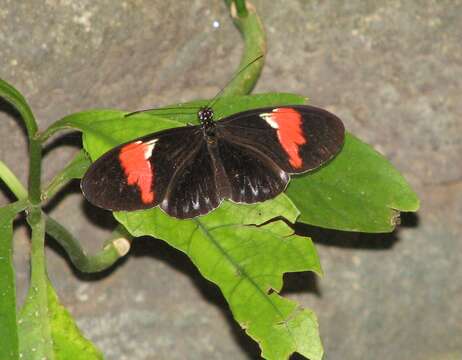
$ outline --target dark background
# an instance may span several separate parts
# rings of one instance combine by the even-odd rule
[[[355,0],[350,1],[254,0],[267,30],[269,50],[266,67],[255,92],[284,91],[310,96],[312,104],[323,106],[341,116],[349,130],[382,152],[405,176],[421,198],[422,205],[418,215],[403,215],[403,226],[391,235],[352,234],[306,228],[317,243],[325,275],[321,280],[307,273],[287,275],[283,294],[316,311],[328,360],[386,359],[462,359],[462,269],[460,265],[462,224],[462,109],[461,96],[462,74],[462,1],[391,1]],[[131,110],[214,96],[237,68],[243,45],[222,1],[152,1],[142,0],[112,1],[31,1],[7,1],[0,9],[1,76],[23,92],[34,110],[42,129],[66,114],[90,108],[115,108]],[[104,351],[108,359],[255,359],[258,349],[236,326],[218,289],[200,277],[187,258],[162,242],[146,238],[136,241],[130,255],[115,268],[95,277],[77,274],[52,240],[47,250],[49,274],[63,303],[70,309],[84,333]],[[91,250],[99,249],[113,221],[109,215],[84,203],[74,183],[49,207],[52,214],[66,225]],[[25,182],[27,178],[27,147],[24,132],[10,107],[0,103],[0,158]],[[76,153],[80,138],[72,134],[50,143],[43,178],[47,183]],[[27,286],[29,241],[26,226],[16,228],[15,247],[19,294],[22,300]],[[8,202],[8,193],[3,193],[0,204]]]

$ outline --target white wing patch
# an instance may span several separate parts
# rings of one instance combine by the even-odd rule
[[[195,198],[196,199],[192,199],[192,205],[194,210],[198,210],[200,206],[199,197],[199,192],[197,192]]]
[[[271,127],[275,129],[279,129],[279,125],[277,123],[274,118],[274,115],[271,113],[262,113],[258,115],[267,122]],[[272,110],[275,111],[276,109]]]
[[[152,155],[152,152],[158,139],[154,139],[145,143],[146,147],[144,152],[144,156],[146,160],[150,159]],[[141,143],[141,141],[136,142],[139,143]]]

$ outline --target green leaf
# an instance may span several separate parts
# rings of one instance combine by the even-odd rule
[[[31,109],[22,95],[18,90],[4,80],[0,79],[0,96],[10,103],[17,109],[25,123],[27,131],[29,138],[30,138],[36,133],[37,129],[37,125]]]
[[[66,184],[73,179],[80,179],[85,173],[91,163],[87,153],[85,151],[81,150],[65,168],[54,178],[43,193],[42,200],[45,200],[50,198],[55,194]]]
[[[116,110],[90,110],[69,115],[54,123],[40,135],[41,140],[44,141],[58,131],[69,129],[76,129],[86,133],[92,131],[92,125],[101,122],[110,122],[124,119],[124,112]],[[100,133],[99,136],[102,140],[107,139],[111,140],[111,137],[106,135],[105,133]],[[93,131],[97,131],[95,128]]]
[[[291,222],[295,222],[298,212],[286,196],[282,194],[271,202],[242,206],[226,202],[209,215],[188,220],[180,220],[170,217],[157,208],[146,211],[115,213],[116,218],[135,236],[149,235],[166,241],[172,246],[186,253],[192,260],[204,277],[218,285],[229,304],[235,318],[251,337],[258,342],[262,350],[262,356],[269,359],[287,359],[292,352],[297,352],[313,360],[322,359],[322,346],[320,342],[316,317],[311,311],[301,308],[294,302],[281,297],[278,293],[282,286],[282,276],[285,272],[306,271],[321,273],[318,257],[311,239],[294,235],[292,229],[283,221],[268,221],[280,216]]]
[[[81,334],[69,312],[59,303],[59,300],[50,282],[48,282],[48,307],[51,329],[51,333],[53,341],[53,348],[56,360],[66,360],[70,359],[77,360],[82,360],[103,359],[102,353],[89,341]]]
[[[322,227],[342,230],[366,232],[391,232],[394,228],[400,211],[416,211],[419,206],[419,200],[404,178],[385,158],[369,146],[348,133],[343,149],[330,163],[317,171],[300,176],[294,176],[286,192],[301,212],[301,216],[298,221]]]
[[[16,314],[16,300],[15,277],[12,256],[13,250],[12,246],[13,230],[12,223],[17,213],[23,210],[26,207],[27,201],[19,201],[0,208],[0,283],[1,287],[0,292],[0,359],[9,360],[15,360],[19,358],[18,332]]]
[[[81,335],[69,314],[59,303],[46,275],[44,246],[45,226],[45,219],[39,208],[31,208],[27,218],[32,230],[31,265],[31,282],[26,300],[20,312],[18,324],[20,358],[27,360],[39,360],[46,359],[50,360],[81,359],[102,359],[100,352]]]
[[[19,180],[15,175],[6,165],[6,164],[0,161],[0,178],[19,200],[27,198],[27,191]]]
[[[216,283],[222,290],[229,303],[235,317],[251,336],[259,342],[265,357],[278,359],[286,357],[293,352],[298,352],[313,360],[321,357],[322,351],[315,317],[310,311],[298,309],[296,304],[280,297],[277,293],[282,285],[282,273],[292,271],[321,271],[315,250],[310,240],[292,235],[287,225],[277,220],[260,226],[252,226],[282,216],[292,223],[297,218],[296,210],[284,194],[276,199],[252,206],[237,205],[226,202],[209,215],[186,221],[180,221],[169,217],[158,209],[128,213],[116,213],[117,219],[135,236],[150,235],[164,240],[187,254],[205,277]],[[418,202],[415,195],[401,176],[387,161],[368,146],[348,134],[343,150],[332,162],[315,172],[294,178],[287,192],[299,208],[303,210],[300,220],[312,224],[342,229],[366,231],[390,231],[393,227],[392,221],[395,209],[411,211],[416,209]],[[71,115],[61,123],[84,132],[84,145],[93,160],[113,146],[146,134],[196,121],[195,109],[187,109],[193,113],[184,115],[178,114],[190,107],[206,106],[207,101],[199,101],[167,109],[135,114],[126,118],[122,112],[110,111],[90,112]],[[305,103],[305,98],[289,94],[265,94],[258,96],[246,96],[219,99],[214,107],[216,119],[252,108]],[[268,293],[271,288],[276,292]]]
[[[181,221],[167,216],[159,209],[137,212],[115,214],[119,221],[135,236],[150,235],[163,239],[188,254],[204,276],[218,285],[228,301],[236,319],[260,345],[264,357],[272,359],[287,358],[292,352],[298,352],[314,360],[321,358],[322,350],[316,317],[311,311],[301,308],[294,302],[281,297],[276,293],[281,290],[283,273],[293,271],[321,271],[316,251],[310,239],[294,235],[291,229],[282,221],[264,223],[281,216],[293,223],[299,214],[286,196],[282,195],[272,201],[250,206],[225,203],[209,215],[186,221]],[[196,121],[196,113],[180,116],[177,109],[138,114],[126,117],[120,112],[99,112],[75,114],[66,118],[65,123],[84,132],[84,145],[93,160],[115,145],[146,134]],[[256,107],[303,103],[305,99],[298,96],[283,94],[270,94],[261,96],[226,98],[220,99],[214,107],[217,118]],[[202,106],[208,102],[202,101],[183,106]]]
[[[33,298],[29,297],[25,306],[22,311],[20,319],[20,338],[22,359],[41,360],[45,355],[47,359],[62,360],[74,359],[77,360],[96,360],[103,359],[102,353],[89,341],[83,336],[69,313],[59,302],[59,300],[53,288],[48,279],[46,279],[46,295],[47,303],[44,309],[39,303],[38,296]]]

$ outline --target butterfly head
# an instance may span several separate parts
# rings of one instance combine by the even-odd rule
[[[202,107],[198,112],[198,118],[200,121],[202,127],[206,134],[211,135],[213,135],[215,126],[213,118],[214,118],[214,113],[212,108],[208,107]]]
[[[211,122],[213,123],[214,113],[212,108],[208,107],[202,107],[198,112],[198,117],[202,125],[204,125]]]

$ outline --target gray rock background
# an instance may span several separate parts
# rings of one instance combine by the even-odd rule
[[[462,239],[462,101],[462,0],[384,1],[254,0],[268,32],[269,56],[256,92],[285,91],[308,95],[314,103],[336,112],[345,122],[348,129],[381,151],[400,169],[420,196],[423,205],[417,216],[403,215],[403,226],[393,234],[378,235],[356,234],[308,229],[317,243],[326,277],[317,280],[310,274],[288,274],[284,294],[317,311],[327,360],[388,359],[462,359]],[[0,0],[0,76],[24,92],[43,129],[66,114],[90,108],[136,109],[213,96],[226,83],[239,61],[243,45],[222,1],[79,0],[16,1]],[[59,248],[51,240],[47,251],[49,273],[63,303],[70,309],[84,333],[104,351],[108,359],[248,359],[258,357],[258,347],[239,330],[217,288],[201,278],[187,258],[158,240],[137,239],[129,256],[113,269],[97,276],[82,275],[74,271]],[[113,221],[107,214],[85,205],[74,183],[48,209],[80,238],[90,251],[99,249]],[[22,127],[8,105],[0,103],[0,158],[25,182],[27,178],[27,145]],[[45,183],[74,156],[79,140],[74,133],[50,143],[43,178]],[[16,229],[15,248],[19,295],[23,299],[28,279],[28,232],[20,222]],[[4,191],[0,203],[5,204],[10,196]]]

